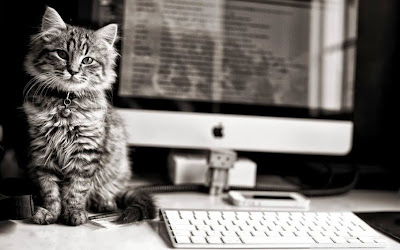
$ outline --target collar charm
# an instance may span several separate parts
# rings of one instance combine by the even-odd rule
[[[68,92],[66,97],[63,102],[64,106],[62,110],[61,111],[61,115],[65,118],[69,117],[70,116],[72,111],[71,110],[69,107],[71,105],[72,101],[70,98],[70,92]]]

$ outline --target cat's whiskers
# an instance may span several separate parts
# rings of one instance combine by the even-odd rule
[[[40,76],[46,75],[46,73],[39,75],[32,78],[25,87],[23,93],[24,97],[24,101],[27,101],[28,98],[30,93],[34,88],[38,86],[40,87],[40,85],[42,82],[42,81],[40,78],[39,80]],[[33,99],[34,103],[35,101],[35,96]]]
[[[44,92],[44,96],[47,96],[47,94],[50,88],[54,81],[53,78],[56,78],[54,77],[50,78],[48,79],[50,80],[43,82],[43,86],[42,90],[41,90],[39,95],[42,96]]]
[[[39,94],[41,90],[42,90],[44,86],[43,82],[39,82],[37,85],[39,86],[35,89],[34,95],[33,93],[33,100],[35,104],[37,99],[39,96],[40,98]]]
[[[29,80],[27,84],[25,86],[23,90],[23,96],[25,97],[27,93],[28,88],[30,88],[33,83],[34,85],[34,83],[36,80],[34,76],[33,78]]]
[[[26,84],[26,85],[23,91],[24,102],[26,102],[28,99],[29,92],[31,91],[33,87],[37,84],[37,79],[33,78]]]
[[[42,96],[43,92],[47,87],[48,83],[48,80],[44,81],[42,81],[39,87],[35,93],[35,96]]]
[[[42,85],[38,85],[38,88],[36,88],[34,93],[32,97],[32,102],[35,104],[37,104],[41,102],[37,100],[38,98],[37,93],[39,88],[40,90],[41,86]]]
[[[44,95],[47,96],[48,92],[51,88],[50,87],[50,83],[47,87],[45,92]]]
[[[39,76],[44,75],[48,74],[47,73],[43,73],[43,74],[35,76],[31,79],[29,81],[25,86],[23,92],[24,97],[25,95],[29,94],[30,91],[34,85],[40,82]]]

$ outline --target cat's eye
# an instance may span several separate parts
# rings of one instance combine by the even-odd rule
[[[68,58],[68,53],[66,51],[62,50],[58,50],[56,51],[58,56],[62,59],[67,60]]]
[[[94,59],[90,57],[86,57],[82,59],[82,63],[85,64],[91,64],[94,60]]]

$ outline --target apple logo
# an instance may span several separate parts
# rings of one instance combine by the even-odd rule
[[[223,127],[221,123],[216,126],[212,128],[214,129],[212,130],[214,137],[218,138],[222,138],[224,136],[223,133]]]

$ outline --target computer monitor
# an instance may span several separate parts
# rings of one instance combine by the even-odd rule
[[[341,156],[349,153],[352,147],[353,129],[354,75],[355,67],[358,1],[336,0],[323,1],[315,0],[284,0],[280,1],[264,0],[160,0],[156,1],[130,0],[119,6],[122,20],[120,71],[115,104],[127,127],[130,146],[136,146],[197,149],[224,148],[241,151]],[[101,21],[104,15],[98,14],[97,18]],[[93,9],[98,12],[104,5]]]

